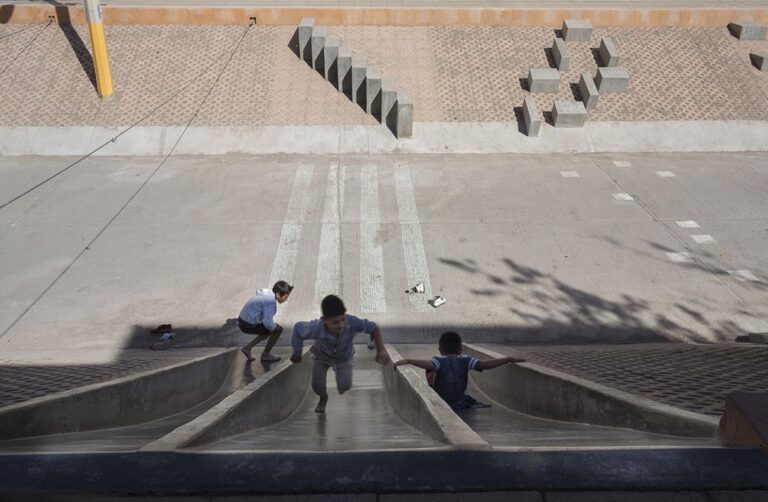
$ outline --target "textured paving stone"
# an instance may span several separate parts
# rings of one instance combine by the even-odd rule
[[[652,345],[648,347],[641,345],[606,347],[581,347],[575,349],[527,347],[523,349],[528,355],[529,360],[559,370],[639,396],[688,410],[717,417],[722,414],[725,398],[729,393],[738,390],[756,392],[768,391],[768,347],[721,345],[685,345],[675,344],[667,346]]]
[[[0,65],[0,88],[4,89],[0,107],[0,125],[128,125],[154,111],[142,124],[184,125],[196,114],[195,125],[269,125],[376,124],[374,120],[295,56],[288,45],[295,29],[291,26],[255,26],[250,28],[224,73],[216,80],[245,28],[241,26],[108,26],[107,32],[116,92],[112,100],[99,100],[92,82],[87,30],[82,26],[66,29],[54,24],[44,29],[42,25],[0,25]],[[627,93],[602,96],[597,108],[590,113],[590,120],[768,120],[768,77],[751,66],[748,52],[768,49],[768,41],[738,42],[724,28],[595,28],[590,42],[570,43],[571,64],[556,95],[532,94],[540,110],[550,110],[555,100],[573,100],[581,72],[596,73],[599,39],[611,36],[622,56],[622,63],[631,75]],[[536,27],[421,27],[327,26],[329,32],[381,70],[382,75],[413,96],[415,121],[515,121],[514,109],[529,93],[522,82],[530,68],[550,66],[553,29]]]

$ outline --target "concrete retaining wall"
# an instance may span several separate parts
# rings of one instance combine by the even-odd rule
[[[128,426],[157,419],[184,411],[211,397],[224,384],[238,349],[216,350],[212,355],[197,358],[164,368],[145,372],[119,379],[83,387],[5,407],[0,413],[0,440],[58,433],[75,432],[110,427]]]
[[[531,138],[521,133],[517,122],[453,123],[413,123],[413,138],[397,139],[387,129],[380,126],[320,126],[190,127],[174,151],[174,155],[273,154],[287,153],[291,154],[468,153],[586,153],[609,152],[715,152],[768,151],[768,121],[696,121],[590,122],[580,129],[560,129],[543,125],[539,138]],[[34,127],[0,126],[0,156],[40,155],[57,156],[83,156],[107,142],[95,155],[121,156],[167,155],[183,130],[183,126],[148,126],[136,127],[113,143],[108,141],[125,128],[107,127]]]
[[[505,406],[532,415],[552,419],[630,428],[665,434],[696,437],[718,437],[718,419],[687,411],[635,396],[614,389],[531,363],[510,364],[484,373],[473,373],[473,377],[483,392]],[[465,354],[484,359],[501,357],[503,355],[465,343]]]
[[[458,417],[427,383],[422,371],[408,365],[395,368],[391,363],[383,366],[385,387],[390,404],[394,410],[403,420],[437,441],[459,448],[472,449],[489,449],[490,445],[481,438]],[[392,346],[387,344],[386,349],[392,362],[403,358]]]
[[[511,9],[497,8],[373,8],[243,7],[210,7],[200,8],[167,6],[163,7],[116,6],[103,5],[104,22],[108,25],[123,24],[142,24],[151,25],[172,24],[193,25],[216,24],[246,24],[255,16],[259,25],[296,25],[303,17],[314,17],[319,24],[335,26],[354,25],[407,26],[540,26],[559,28],[565,18],[589,18],[594,27],[725,26],[735,19],[764,23],[768,22],[768,9],[755,8],[705,9],[651,9],[613,8],[599,9],[577,8],[568,9],[526,8]],[[48,16],[67,17],[75,24],[85,24],[83,8],[46,5],[16,5],[0,5],[0,23],[47,23]]]

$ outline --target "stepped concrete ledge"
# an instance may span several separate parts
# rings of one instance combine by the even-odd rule
[[[522,133],[517,122],[446,123],[442,122],[414,122],[412,138],[397,139],[387,128],[379,126],[191,126],[173,151],[174,155],[268,154],[289,153],[295,154],[442,153],[537,153],[658,152],[721,152],[768,151],[768,121],[692,121],[602,122],[590,121],[578,129],[559,128],[543,125],[538,138],[531,138]],[[43,127],[0,126],[0,156],[40,155],[45,156],[121,155],[144,156],[169,154],[184,126],[137,126],[113,142],[114,138],[128,127],[95,127],[91,126]]]
[[[552,0],[536,3],[535,7],[523,0],[509,0],[456,3],[442,3],[437,1],[432,5],[409,6],[406,2],[396,7],[383,0],[360,3],[353,0],[334,2],[308,0],[301,5],[287,6],[278,4],[273,0],[241,0],[213,5],[212,0],[154,1],[149,5],[141,0],[111,0],[107,5],[101,4],[105,24],[149,24],[156,25],[171,24],[196,25],[247,24],[253,16],[259,25],[297,25],[304,17],[315,16],[319,24],[334,26],[347,25],[411,26],[543,26],[559,28],[564,18],[588,18],[594,27],[679,26],[724,26],[736,19],[749,19],[761,23],[768,23],[768,11],[760,0],[731,0],[723,3],[713,0],[698,0],[696,7],[683,0],[645,0],[621,6],[609,5],[595,9],[595,2],[572,0]],[[2,5],[1,22],[18,23],[46,23],[49,16],[57,16],[64,12],[73,24],[85,24],[85,13],[80,5],[57,5],[27,0],[5,0]]]
[[[496,398],[503,406],[532,415],[553,419],[622,427],[680,436],[703,437],[718,437],[719,423],[717,418],[685,410],[634,395],[539,365],[525,362],[506,366],[497,370],[506,374],[487,378],[482,374],[476,377],[480,389]],[[502,354],[470,344],[464,344],[465,354],[483,359],[504,357]],[[508,385],[510,381],[517,382],[514,386]]]

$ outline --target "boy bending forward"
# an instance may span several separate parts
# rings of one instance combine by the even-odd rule
[[[480,403],[466,393],[468,382],[468,370],[482,371],[495,368],[507,363],[523,362],[524,360],[510,357],[506,357],[481,361],[475,358],[462,354],[462,341],[460,335],[455,332],[446,332],[440,336],[438,344],[440,355],[434,357],[430,360],[421,360],[403,359],[394,363],[395,367],[405,364],[410,364],[434,373],[434,382],[432,386],[439,396],[454,410],[490,406]]]
[[[311,383],[313,391],[320,397],[315,412],[324,413],[328,399],[326,388],[327,371],[330,367],[335,370],[338,393],[342,394],[350,389],[352,385],[354,346],[354,338],[357,333],[364,332],[369,334],[375,345],[377,363],[386,361],[383,343],[378,326],[374,322],[346,314],[346,309],[341,299],[333,294],[323,298],[321,305],[322,318],[307,322],[298,322],[294,328],[292,338],[293,354],[290,361],[297,363],[301,361],[303,340],[310,339],[316,340],[311,350],[312,354],[312,376]]]

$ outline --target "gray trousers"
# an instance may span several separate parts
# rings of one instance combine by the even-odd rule
[[[342,394],[350,389],[352,385],[353,362],[337,364],[324,360],[312,358],[312,378],[311,383],[313,391],[319,395],[326,392],[327,372],[329,368],[333,368],[336,374],[336,383],[339,394]]]

